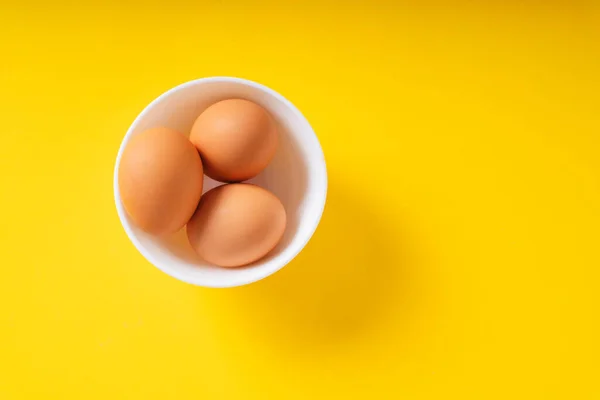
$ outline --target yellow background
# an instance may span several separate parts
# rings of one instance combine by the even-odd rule
[[[78,2],[3,4],[0,9],[0,399],[492,399],[600,399],[600,9],[595,3],[563,1],[296,2],[292,3],[218,1],[185,3],[176,1],[117,1],[85,5]],[[303,253],[281,272],[257,284],[229,290],[200,289],[174,280],[147,263],[128,240],[119,223],[113,201],[113,165],[121,139],[136,115],[160,93],[184,81],[211,75],[231,75],[252,79],[278,90],[302,110],[318,134],[326,156],[330,181],[328,202],[321,225]]]

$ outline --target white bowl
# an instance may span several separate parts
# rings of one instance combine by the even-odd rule
[[[320,220],[326,201],[327,175],[324,157],[319,141],[309,123],[296,107],[281,95],[266,86],[244,79],[225,77],[212,77],[187,82],[164,93],[147,106],[132,123],[121,144],[117,157],[114,174],[114,193],[119,218],[128,236],[140,253],[151,263],[164,272],[184,282],[207,287],[232,287],[254,282],[273,274],[292,260],[305,246],[313,234]],[[153,127],[166,126],[188,134],[195,119],[202,111],[215,102],[230,98],[243,98],[259,104],[269,111],[279,126],[280,143],[275,157],[266,169],[250,182],[257,184],[271,191],[282,201],[287,213],[287,227],[282,239],[276,248],[262,259],[248,266],[237,268],[223,268],[212,265],[199,258],[190,246],[184,229],[170,237],[159,238],[143,232],[133,224],[125,211],[121,200],[118,182],[118,171],[123,151],[129,140],[138,133]],[[204,192],[221,184],[205,176],[204,181]]]

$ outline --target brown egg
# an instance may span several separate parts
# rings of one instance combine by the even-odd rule
[[[186,224],[193,214],[201,197],[203,182],[203,169],[200,157],[192,143],[181,133],[171,129],[161,127],[148,130],[131,138],[125,148],[119,165],[118,178],[120,194],[125,209],[135,224],[146,232],[158,235],[176,232]]]
[[[224,182],[237,182],[249,179],[257,175],[267,166],[274,156],[278,142],[277,129],[272,118],[264,108],[250,101],[239,99],[230,99],[215,103],[206,109],[196,120],[191,130],[190,139],[199,151],[202,158],[206,175],[216,180]]]
[[[224,267],[236,267],[251,263],[261,258],[274,248],[280,240],[284,232],[286,224],[286,211],[278,198],[266,189],[250,184],[226,184],[213,189],[204,194],[194,215],[187,225],[187,232],[190,243],[197,253],[208,262]]]

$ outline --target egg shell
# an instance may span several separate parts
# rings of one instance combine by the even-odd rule
[[[194,146],[182,133],[168,128],[159,127],[147,130],[133,137],[127,144],[121,158],[118,174],[119,189],[123,205],[128,215],[139,228],[151,234],[160,235],[176,232],[184,226],[194,213],[202,193],[203,179],[203,169],[201,160]]]
[[[216,103],[207,108],[195,121],[191,130],[190,139],[198,150],[202,158],[206,175],[221,182],[239,182],[252,178],[260,173],[271,161],[276,151],[278,143],[278,137],[276,125],[273,119],[264,108],[250,101],[241,99],[228,99]]]
[[[283,235],[286,225],[286,212],[282,203],[275,195],[263,188],[249,184],[226,184],[213,189],[204,194],[196,211],[187,226],[187,233],[190,243],[196,252],[204,259],[209,262],[222,267],[236,267],[249,264],[263,257],[277,245]]]

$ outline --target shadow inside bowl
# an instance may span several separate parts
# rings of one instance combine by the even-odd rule
[[[298,229],[303,210],[302,206],[305,200],[308,186],[307,172],[308,167],[295,137],[288,132],[290,128],[281,121],[277,120],[278,129],[280,140],[277,152],[269,166],[256,177],[248,181],[269,190],[279,198],[286,211],[287,220],[286,229],[280,242],[263,260],[275,257],[290,244]]]
[[[274,249],[257,263],[262,263],[278,256],[292,241],[298,230],[303,212],[303,207],[308,187],[307,164],[300,145],[295,137],[291,132],[292,127],[274,115],[279,134],[279,145],[273,160],[259,175],[247,182],[260,186],[270,191],[278,197],[286,210],[287,218],[286,228],[282,239]],[[162,239],[162,244],[168,252],[190,264],[205,265],[206,261],[202,260],[194,251],[188,241],[185,227],[178,232]],[[205,176],[203,189],[204,193],[213,188],[224,184]],[[257,264],[255,263],[237,269],[251,268]]]

